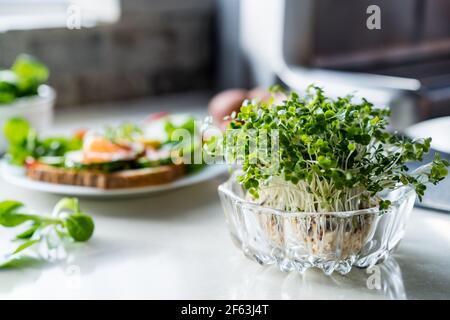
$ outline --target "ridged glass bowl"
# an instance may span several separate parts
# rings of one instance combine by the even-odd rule
[[[383,199],[389,199],[392,203],[389,209],[381,211],[377,208],[373,208],[346,212],[314,213],[302,212],[288,212],[265,207],[246,200],[244,188],[237,182],[236,171],[228,181],[219,186],[219,193],[226,219],[233,242],[241,249],[247,257],[263,265],[277,264],[281,271],[296,271],[303,273],[307,268],[316,267],[321,269],[328,275],[335,271],[345,275],[351,270],[352,266],[363,267],[369,267],[385,259],[395,249],[405,232],[405,226],[415,201],[415,192],[411,187],[403,186],[393,191],[387,192],[380,195]]]

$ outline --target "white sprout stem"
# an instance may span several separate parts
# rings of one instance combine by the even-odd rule
[[[303,181],[296,184],[286,181],[280,177],[273,177],[269,183],[260,185],[258,202],[267,206],[288,211],[315,212],[326,212],[353,211],[368,207],[370,203],[368,200],[368,192],[359,187],[349,189],[339,190],[335,188],[334,184],[320,179],[318,176],[314,175],[310,183]]]

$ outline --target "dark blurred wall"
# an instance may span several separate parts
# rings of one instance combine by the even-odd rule
[[[376,56],[382,58],[394,51],[400,49],[404,51],[411,50],[419,46],[425,47],[431,43],[449,43],[450,35],[450,1],[446,0],[347,0],[344,7],[341,2],[330,0],[316,0],[313,12],[314,19],[313,28],[315,34],[312,45],[311,59],[310,63],[319,67],[324,66],[329,62],[340,62],[340,58],[347,57],[351,54],[370,54],[370,57]],[[371,5],[379,5],[381,14],[381,29],[374,31],[365,27],[367,17],[366,8]],[[349,61],[349,65],[356,59],[352,56],[353,61]]]
[[[190,90],[206,90],[212,87],[213,7],[213,0],[122,0],[122,15],[118,23],[74,30],[59,28],[0,33],[0,67],[8,67],[18,53],[28,53],[36,56],[49,66],[51,73],[50,84],[58,90],[58,106],[64,106],[124,99]]]

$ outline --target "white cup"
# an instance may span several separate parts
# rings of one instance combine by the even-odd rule
[[[18,98],[12,104],[0,104],[0,152],[5,152],[7,148],[7,142],[4,136],[3,131],[4,123],[9,119],[13,117],[22,117],[28,120],[33,128],[39,131],[47,129],[52,125],[54,104],[56,96],[55,90],[47,85],[41,85],[38,89],[38,94],[34,96]]]

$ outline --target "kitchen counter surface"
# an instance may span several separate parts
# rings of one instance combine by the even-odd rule
[[[363,269],[355,269],[346,276],[334,275],[329,277],[316,270],[308,270],[304,275],[282,273],[274,267],[262,267],[244,257],[240,250],[234,247],[228,233],[217,193],[217,186],[227,177],[223,176],[205,183],[173,191],[139,198],[104,200],[81,199],[82,208],[94,217],[96,228],[94,236],[88,243],[77,246],[63,262],[34,264],[24,267],[0,271],[0,299],[30,298],[85,299],[97,298],[176,299],[387,299],[391,298],[406,299],[450,299],[450,214],[414,208],[406,235],[394,256],[370,273]],[[204,112],[208,96],[201,94],[186,95],[64,110],[57,113],[55,126],[52,131],[58,132],[79,127],[89,127],[94,124],[142,119],[147,113],[164,110]],[[30,191],[12,186],[0,180],[0,193],[3,199],[15,199],[23,201],[37,211],[49,211],[60,197],[53,195]],[[2,231],[0,235],[1,243],[5,243],[9,236]]]

